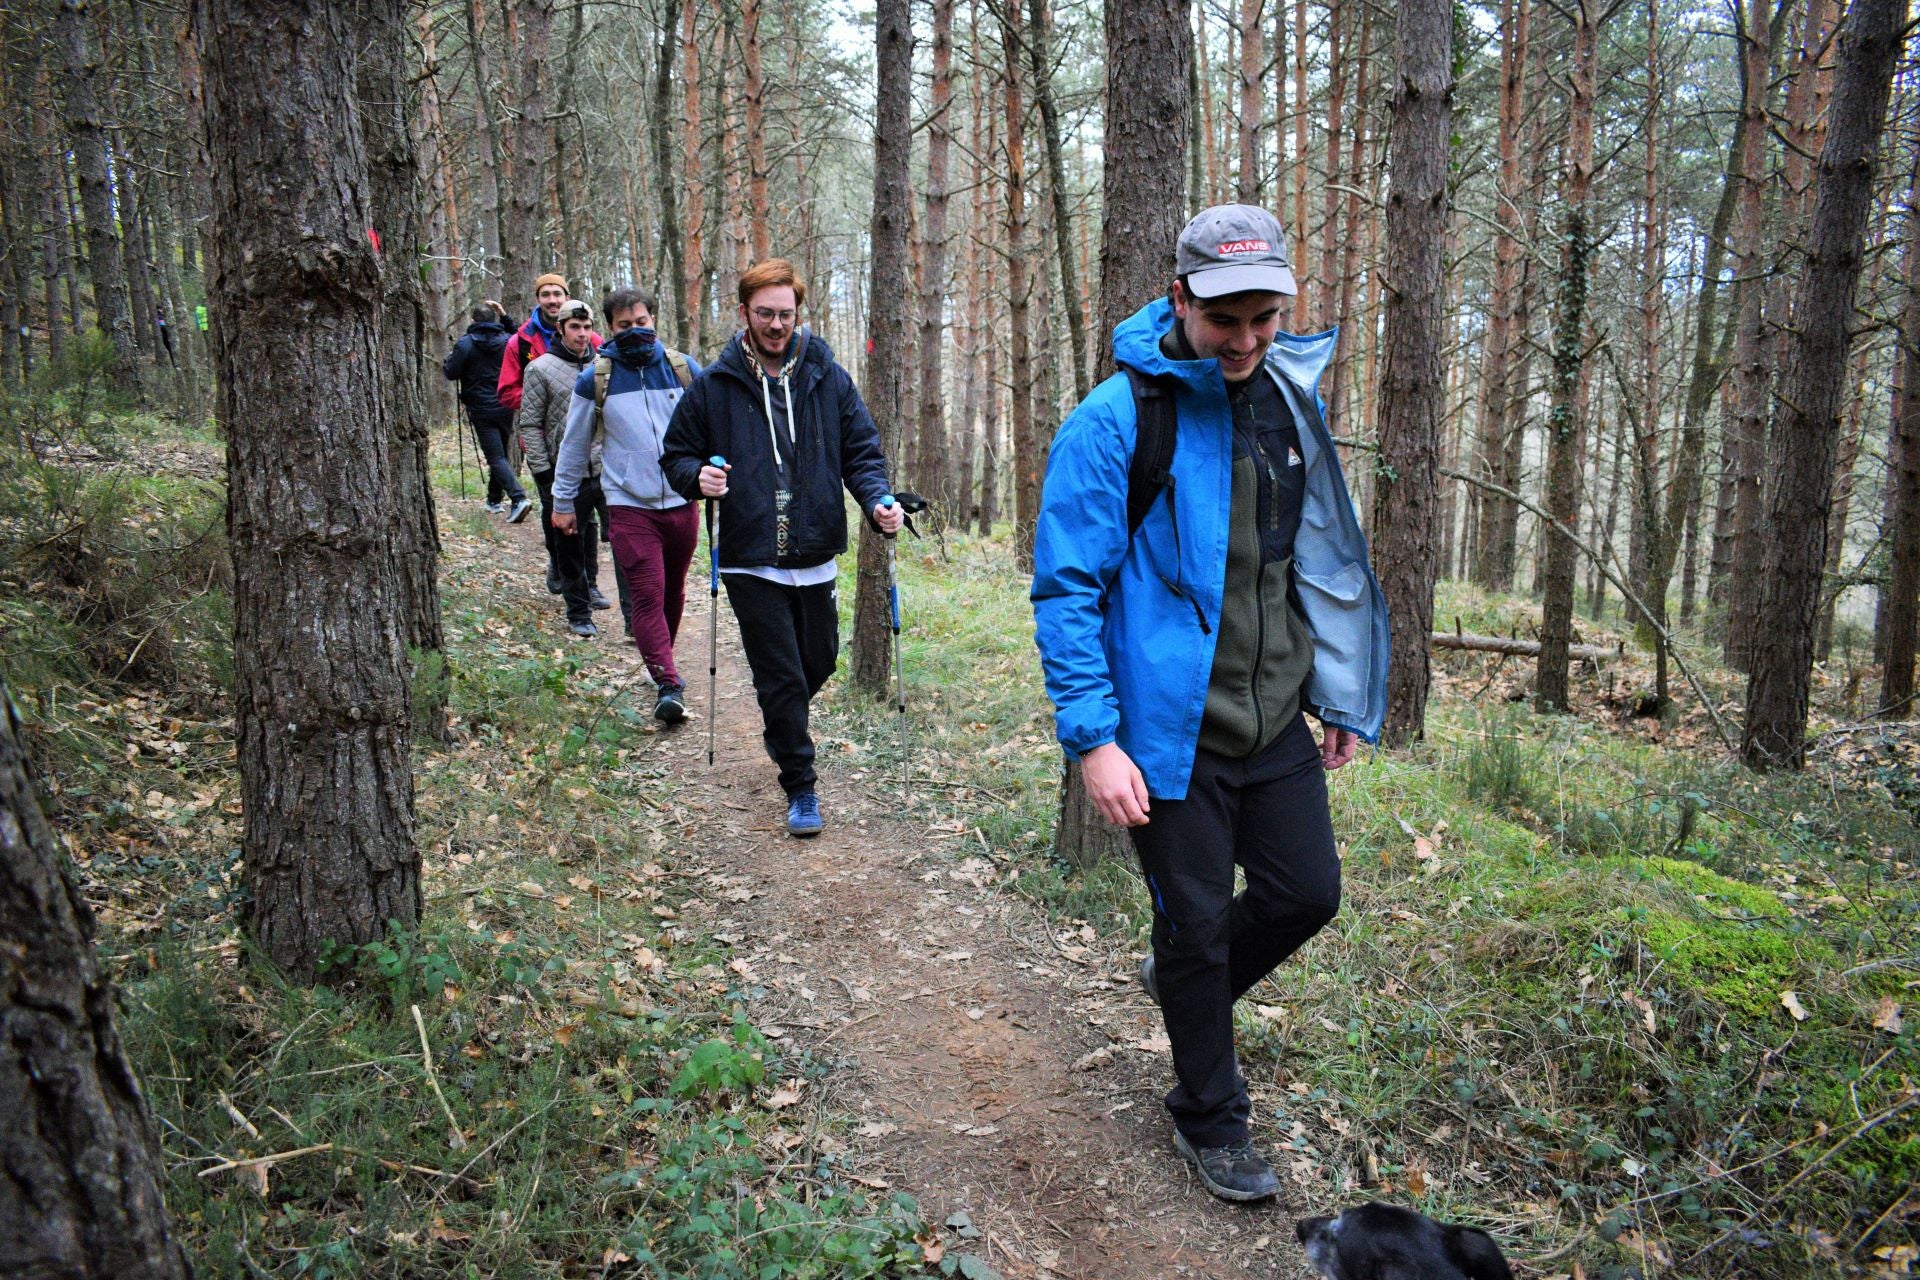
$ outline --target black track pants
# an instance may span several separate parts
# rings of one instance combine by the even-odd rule
[[[765,748],[779,768],[779,784],[789,796],[815,788],[814,745],[809,733],[809,701],[834,673],[839,646],[836,589],[831,581],[812,586],[792,587],[739,572],[721,575],[738,625],[763,719]]]
[[[1269,746],[1244,760],[1198,751],[1186,799],[1151,799],[1150,823],[1131,832],[1153,898],[1155,974],[1178,1083],[1165,1099],[1177,1128],[1196,1146],[1224,1146],[1248,1138],[1249,1096],[1233,1048],[1233,1003],[1334,918],[1340,897],[1340,870],[1330,820],[1324,770],[1315,738],[1302,717]],[[1246,871],[1247,889],[1234,895],[1235,864]]]

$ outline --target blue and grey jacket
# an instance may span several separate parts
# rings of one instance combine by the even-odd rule
[[[643,356],[628,356],[610,343],[600,351],[612,361],[598,442],[594,438],[595,396],[594,365],[590,362],[576,381],[558,454],[553,489],[555,511],[572,512],[582,479],[591,472],[595,444],[599,444],[599,476],[607,504],[661,510],[684,506],[687,500],[669,486],[660,464],[666,428],[684,392],[662,346],[656,341]],[[690,369],[697,377],[701,367],[689,358]]]
[[[1056,737],[1071,758],[1116,741],[1139,766],[1152,797],[1185,798],[1199,736],[1226,580],[1233,429],[1225,382],[1214,359],[1178,361],[1164,355],[1160,341],[1174,323],[1171,303],[1160,298],[1125,320],[1113,333],[1116,362],[1175,382],[1179,431],[1170,501],[1156,501],[1130,540],[1127,519],[1128,478],[1136,437],[1135,407],[1127,378],[1119,373],[1099,385],[1059,429],[1051,448],[1035,540],[1032,600],[1047,690],[1056,710]],[[1270,348],[1264,365],[1297,415],[1307,476],[1301,521],[1294,545],[1294,582],[1314,643],[1314,664],[1302,693],[1302,707],[1322,721],[1375,743],[1385,716],[1388,633],[1386,608],[1324,418],[1316,387],[1334,349],[1335,333],[1304,337],[1280,334]]]

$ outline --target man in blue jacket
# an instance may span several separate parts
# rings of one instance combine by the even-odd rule
[[[823,340],[797,324],[806,289],[788,261],[769,258],[743,272],[738,287],[740,330],[682,397],[667,428],[661,464],[672,487],[688,500],[719,499],[719,561],[764,720],[764,742],[787,798],[787,828],[794,837],[811,837],[822,831],[809,720],[809,702],[836,670],[838,645],[835,557],[848,547],[843,486],[877,529],[891,536],[905,517],[899,504],[880,505],[890,489],[878,432],[854,383]],[[714,455],[726,460],[725,468],[709,465]]]
[[[1130,469],[1140,431],[1135,395],[1124,372],[1102,382],[1061,427],[1051,448],[1036,536],[1033,593],[1037,638],[1059,739],[1101,815],[1131,833],[1154,904],[1153,946],[1140,980],[1164,1013],[1177,1082],[1167,1099],[1177,1147],[1212,1193],[1230,1200],[1261,1200],[1278,1192],[1273,1170],[1252,1143],[1249,1096],[1233,1050],[1233,1003],[1331,920],[1339,903],[1339,871],[1324,774],[1348,763],[1359,740],[1376,741],[1386,708],[1387,616],[1316,392],[1335,334],[1302,338],[1277,332],[1295,285],[1279,223],[1263,209],[1232,204],[1202,211],[1180,234],[1171,289],[1115,329],[1114,357],[1171,394],[1176,423],[1171,476],[1135,529],[1129,526]],[[1247,890],[1234,895],[1235,865],[1245,869]],[[1305,716],[1323,726],[1316,743]]]

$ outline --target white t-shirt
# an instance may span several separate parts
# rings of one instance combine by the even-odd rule
[[[740,567],[723,565],[720,570],[724,574],[740,574],[752,576],[791,587],[805,587],[833,581],[837,578],[837,562],[830,558],[821,564],[801,569],[788,569],[766,566]]]

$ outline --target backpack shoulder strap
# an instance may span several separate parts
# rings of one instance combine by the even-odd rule
[[[1130,385],[1135,406],[1137,439],[1128,477],[1128,523],[1129,539],[1138,528],[1161,491],[1167,491],[1170,502],[1174,483],[1171,469],[1177,441],[1177,414],[1172,387],[1163,379],[1152,377],[1130,367],[1122,366]]]
[[[594,360],[594,398],[597,411],[603,412],[609,392],[610,378],[613,363],[609,356],[599,355]]]
[[[688,357],[680,351],[667,349],[665,354],[674,372],[680,386],[683,390],[690,387],[693,377]]]

